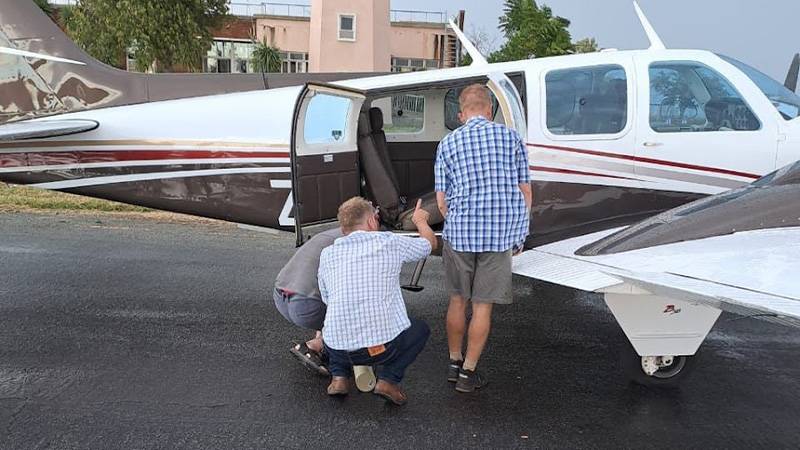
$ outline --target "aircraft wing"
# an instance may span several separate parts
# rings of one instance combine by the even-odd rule
[[[579,237],[532,249],[514,258],[514,273],[583,290],[598,292],[638,290],[669,298],[680,299],[696,304],[702,304],[737,314],[800,327],[800,257],[800,227],[753,230],[644,248],[618,253],[583,256],[575,254],[579,249],[617,231],[614,230]]]
[[[11,141],[29,139],[35,139],[48,138],[76,134],[96,129],[99,125],[98,121],[82,119],[54,119],[50,120],[33,120],[9,123],[0,125],[0,141]]]

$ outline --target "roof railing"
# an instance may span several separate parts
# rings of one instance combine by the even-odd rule
[[[256,0],[229,0],[229,14],[244,16],[267,15],[277,16],[311,18],[311,6],[306,4],[264,2]],[[392,9],[390,13],[390,22],[430,23],[445,24],[448,20],[447,11],[396,10]],[[76,5],[78,0],[48,0],[52,5]]]
[[[429,11],[407,10],[390,10],[390,22],[408,22],[444,24],[448,22],[448,16],[446,11]]]

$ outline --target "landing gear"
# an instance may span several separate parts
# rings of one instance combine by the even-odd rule
[[[635,383],[646,386],[657,387],[675,387],[690,374],[696,363],[696,357],[692,356],[640,356],[630,347],[623,350],[622,364],[627,376]]]

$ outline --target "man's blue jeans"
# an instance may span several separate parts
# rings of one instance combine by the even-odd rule
[[[410,366],[424,347],[430,334],[430,327],[423,321],[410,318],[411,326],[398,335],[394,340],[384,344],[385,352],[375,356],[370,356],[366,348],[353,351],[345,351],[332,349],[325,345],[325,349],[329,357],[329,371],[334,376],[351,377],[353,365],[377,366],[377,378],[396,384],[400,383],[404,376],[406,368]]]

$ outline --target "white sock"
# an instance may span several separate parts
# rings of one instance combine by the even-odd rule
[[[463,359],[462,353],[460,352],[450,352],[449,355],[451,361],[462,361]]]

